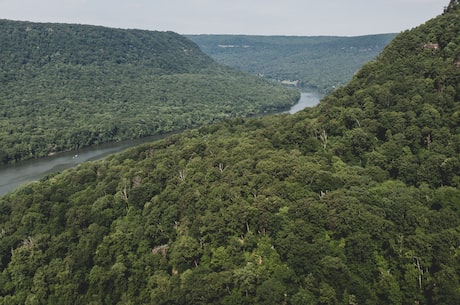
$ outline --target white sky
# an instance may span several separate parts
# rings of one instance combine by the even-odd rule
[[[0,0],[0,19],[5,19],[40,22],[58,22],[100,25],[121,28],[132,28],[163,31],[168,30],[184,34],[237,34],[260,35],[298,35],[302,36],[325,35],[352,36],[393,32],[398,33],[404,30],[413,28],[442,13],[449,0],[149,0]]]

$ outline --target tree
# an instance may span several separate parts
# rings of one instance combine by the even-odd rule
[[[180,235],[171,247],[170,262],[172,266],[181,272],[191,268],[198,267],[202,251],[201,247],[198,241],[194,238],[188,235]]]

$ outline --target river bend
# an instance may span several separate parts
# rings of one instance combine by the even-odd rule
[[[82,149],[78,151],[60,153],[52,156],[20,162],[16,164],[8,165],[0,167],[0,196],[1,196],[13,190],[22,184],[38,180],[49,174],[65,170],[86,161],[98,160],[103,158],[110,154],[120,152],[130,147],[136,146],[143,143],[155,141],[168,136],[168,134],[133,140],[124,141],[116,143],[109,143]],[[307,107],[312,107],[318,104],[321,97],[318,93],[303,92],[300,99],[297,104],[292,107],[289,111],[283,112],[293,114]]]

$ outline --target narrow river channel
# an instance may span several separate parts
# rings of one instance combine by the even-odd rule
[[[72,152],[64,152],[56,155],[43,158],[24,161],[19,163],[0,167],[0,196],[1,196],[13,190],[21,184],[38,180],[48,174],[65,170],[85,161],[99,160],[108,155],[122,151],[126,149],[143,143],[155,141],[166,137],[170,134],[166,134],[133,140],[124,141],[116,143],[109,143],[87,148]],[[303,92],[298,103],[284,113],[289,113],[293,114],[307,107],[312,107],[318,104],[322,96],[316,93]]]

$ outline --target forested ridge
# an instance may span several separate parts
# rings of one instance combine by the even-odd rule
[[[145,144],[100,161],[87,163],[23,187],[0,199],[0,304],[356,304],[447,305],[460,304],[460,131],[460,4],[453,0],[443,14],[414,29],[399,34],[375,61],[364,66],[348,85],[325,97],[318,106],[290,115],[231,119],[185,132],[154,143]]]
[[[9,163],[97,144],[135,138],[204,125],[229,117],[246,116],[283,109],[295,103],[299,97],[299,93],[255,77],[244,74],[218,64],[200,50],[196,44],[176,33],[133,30],[125,30],[83,25],[35,23],[4,20],[0,21],[0,164]]]
[[[323,93],[329,93],[336,87],[344,85],[350,81],[353,75],[365,63],[375,58],[390,41],[394,38],[396,34],[371,35],[350,37],[330,36],[262,36],[240,35],[186,35],[192,40],[197,43],[204,52],[219,62],[253,74],[262,74],[264,77],[281,81],[289,81],[304,90],[313,90]]]

